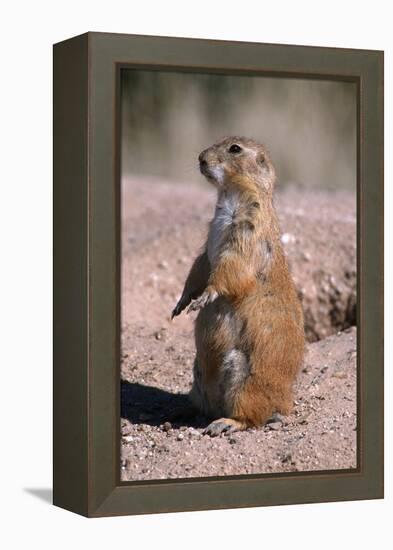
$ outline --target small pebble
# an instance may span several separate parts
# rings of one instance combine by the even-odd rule
[[[292,460],[292,454],[290,452],[286,452],[288,453],[285,453],[281,460],[284,463],[291,462]]]
[[[334,377],[338,379],[343,379],[347,378],[347,374],[341,371],[338,371],[332,375]]]
[[[131,427],[129,426],[125,426],[123,427],[122,428],[122,437],[127,436],[131,434]]]
[[[287,244],[295,242],[296,239],[295,239],[294,235],[293,235],[289,233],[284,233],[281,238],[281,240],[283,244]]]

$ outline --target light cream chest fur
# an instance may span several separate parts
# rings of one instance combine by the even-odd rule
[[[214,266],[218,259],[225,231],[233,222],[234,216],[239,203],[239,195],[233,192],[220,195],[217,202],[214,217],[211,223],[208,236],[207,249],[209,260],[211,265]]]

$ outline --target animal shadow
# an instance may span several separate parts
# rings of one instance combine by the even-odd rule
[[[199,428],[206,427],[207,423],[207,419],[202,415],[193,413],[189,399],[187,394],[178,394],[169,392],[158,388],[137,383],[132,383],[121,379],[120,407],[121,411],[121,418],[129,420],[132,424],[147,424],[153,426],[158,426],[169,420],[174,428],[184,426]]]

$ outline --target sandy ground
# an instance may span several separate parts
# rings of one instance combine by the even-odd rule
[[[356,315],[356,230],[355,195],[345,192],[304,191],[292,188],[277,194],[276,202],[283,232],[283,240],[305,313],[306,332],[309,344],[305,362],[296,384],[293,414],[261,428],[217,438],[201,435],[208,419],[199,416],[191,422],[172,424],[167,422],[168,411],[183,403],[191,383],[194,352],[193,331],[194,314],[181,316],[170,323],[170,313],[179,296],[192,261],[202,244],[214,208],[215,194],[208,186],[180,185],[145,179],[128,179],[123,182],[122,205],[123,226],[122,237],[122,444],[122,480],[134,480],[352,468],[356,466],[356,330],[354,326]]]

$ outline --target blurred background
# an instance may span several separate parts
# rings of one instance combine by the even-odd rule
[[[154,176],[173,181],[203,181],[196,164],[199,152],[223,137],[230,135],[243,135],[264,143],[270,152],[276,167],[280,185],[294,184],[326,189],[356,190],[356,88],[354,83],[299,79],[216,75],[123,69],[122,74],[122,176]]]

